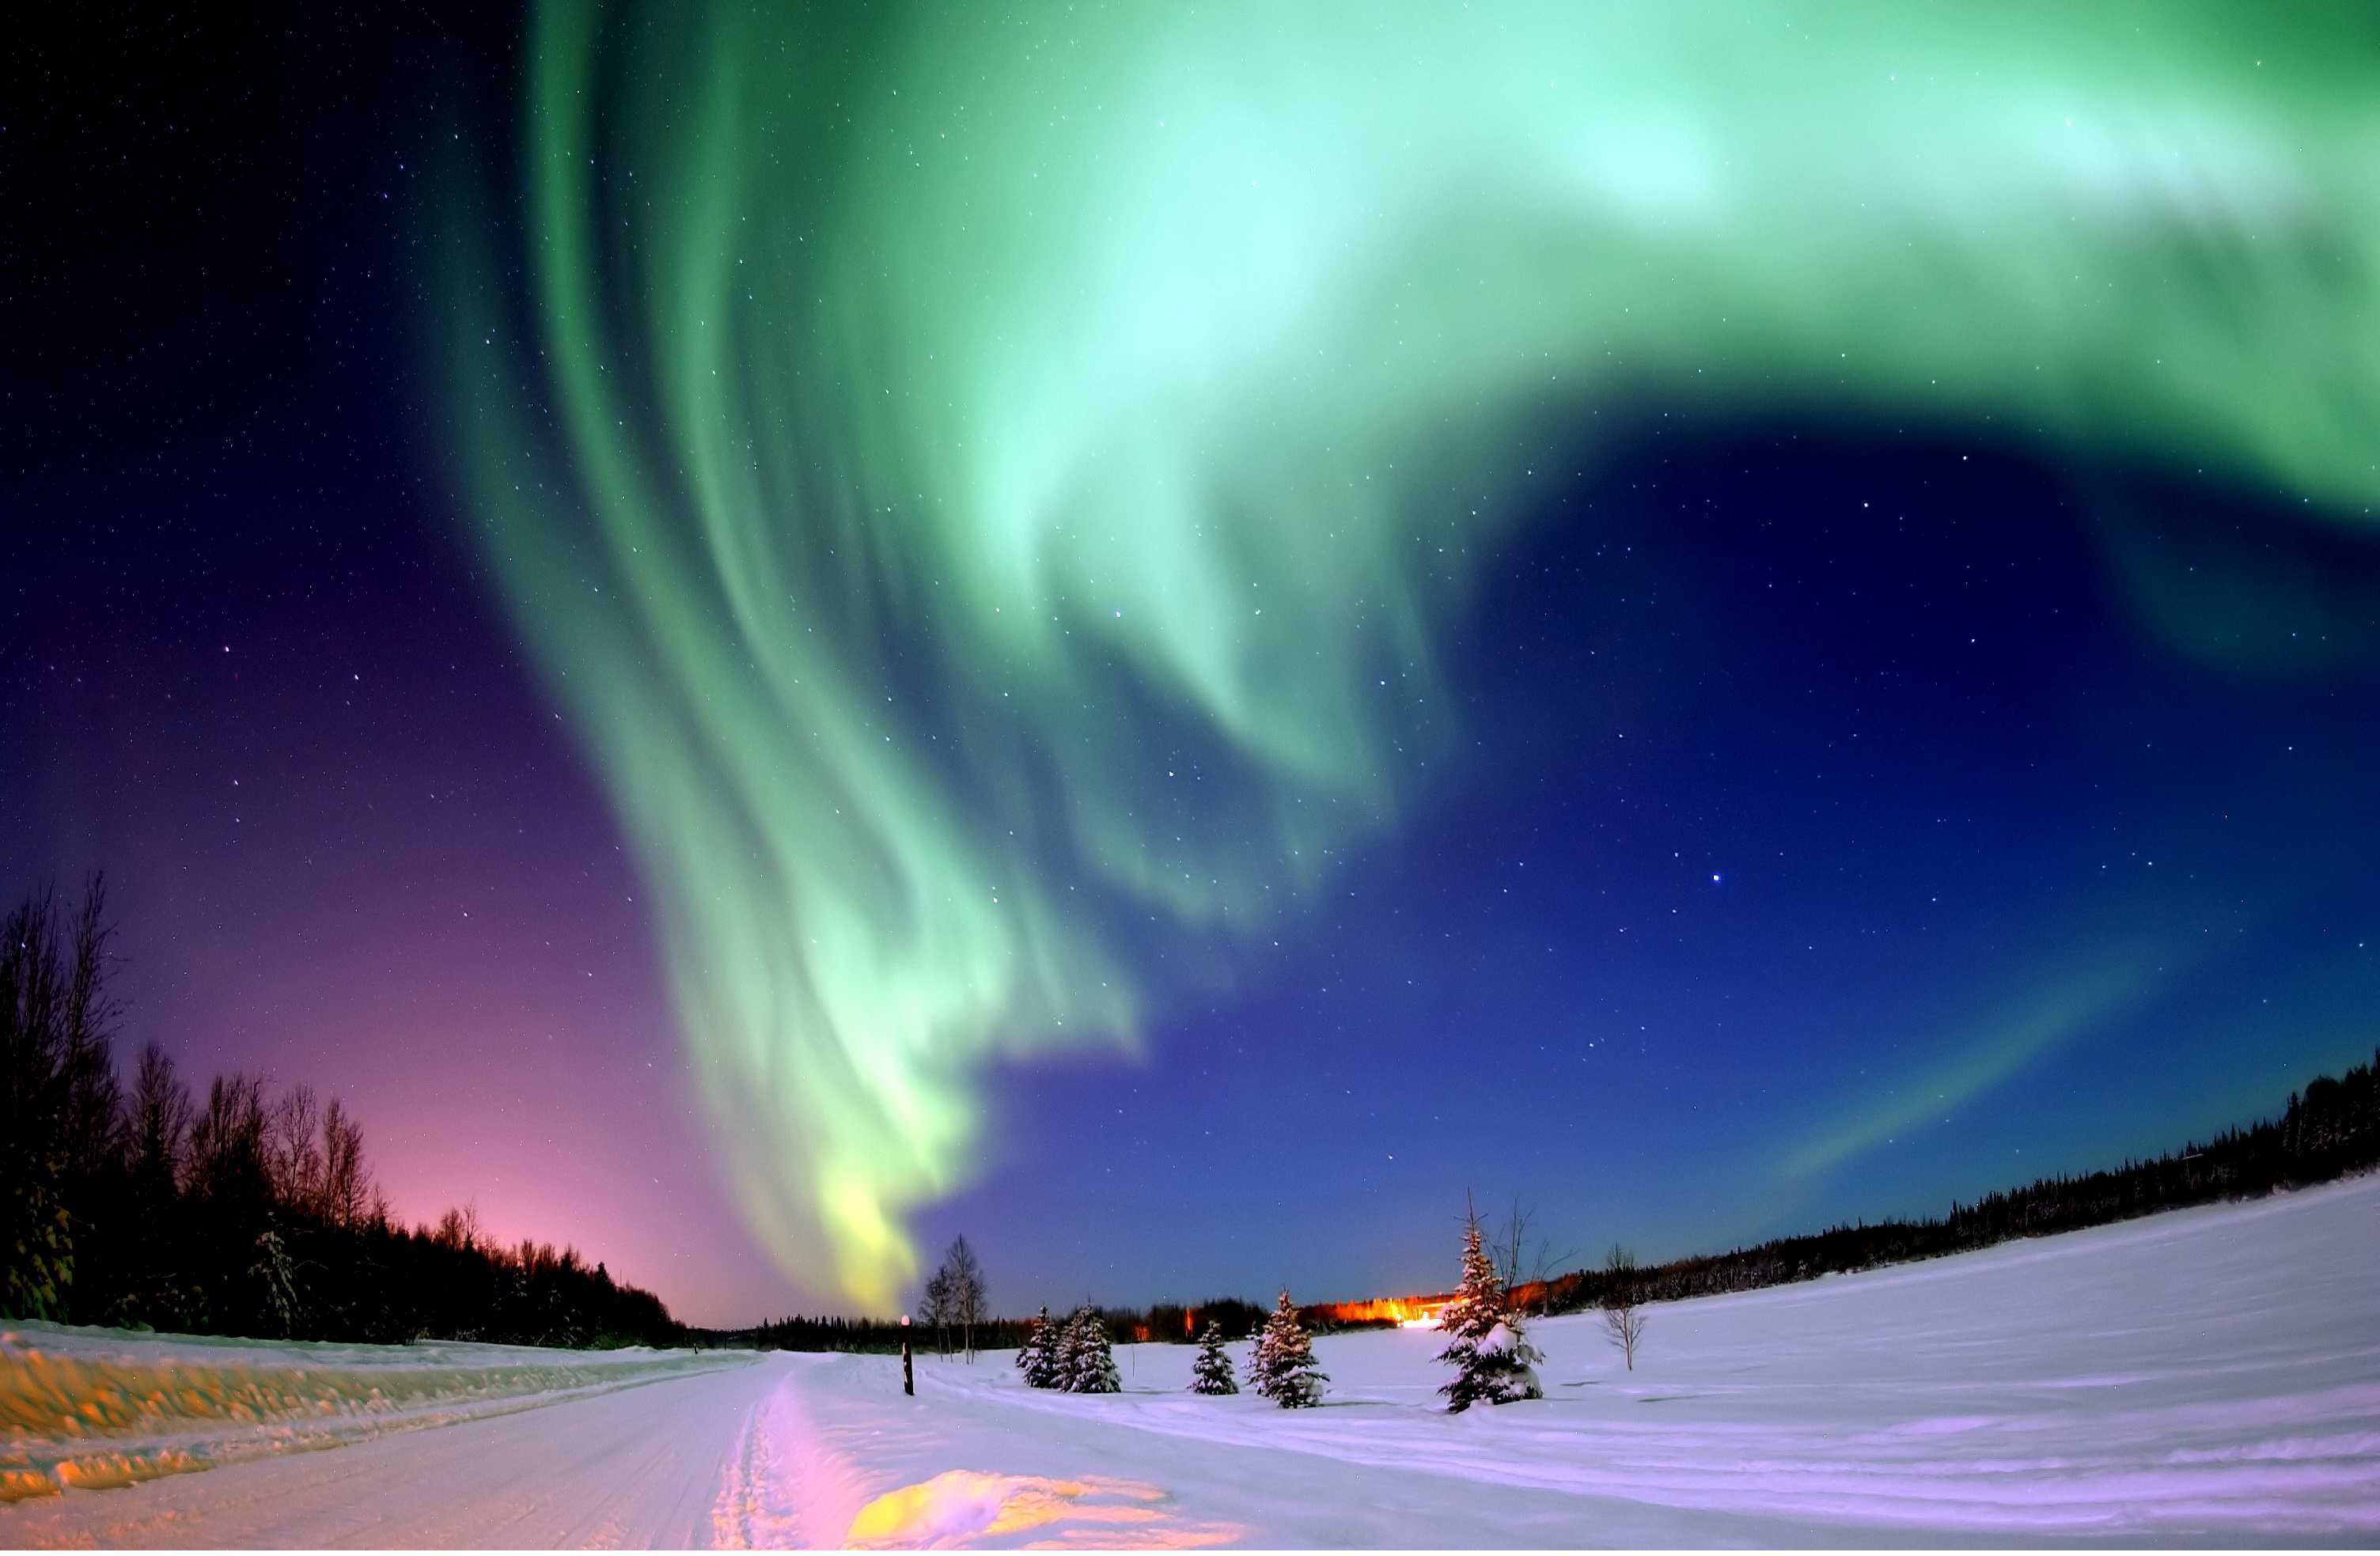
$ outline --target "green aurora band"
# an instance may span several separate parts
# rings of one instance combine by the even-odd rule
[[[590,751],[652,882],[683,1032],[750,1224],[806,1287],[882,1309],[917,1268],[905,1218],[983,1166],[989,1066],[1075,1044],[1127,1048],[1165,987],[1131,949],[1157,935],[1213,963],[1325,877],[1334,850],[1378,835],[1458,746],[1434,651],[1555,447],[1568,473],[1605,406],[1975,424],[2108,460],[2213,470],[2359,515],[2380,489],[2380,26],[2366,7],[1524,5],[949,6],[847,27],[746,5],[635,7],[555,0],[537,7],[525,54],[520,256],[464,223],[440,325],[482,552]]]

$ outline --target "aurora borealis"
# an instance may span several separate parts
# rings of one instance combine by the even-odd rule
[[[557,4],[536,16],[524,132],[536,397],[518,404],[519,361],[455,347],[486,550],[568,698],[662,897],[680,1016],[752,1221],[795,1270],[821,1239],[846,1295],[880,1308],[915,1267],[905,1218],[971,1177],[986,1059],[1075,1043],[1129,1043],[1150,995],[1103,923],[1128,912],[1226,946],[1301,910],[1338,850],[1393,830],[1435,748],[1460,742],[1437,640],[1512,524],[1548,428],[1631,399],[2015,424],[2044,441],[2153,461],[2180,453],[2337,505],[2369,502],[2374,470],[2380,106],[2338,59],[2374,41],[2309,30],[2261,58],[2250,17],[2037,10],[1958,21],[1887,7],[1795,19],[1554,6],[1475,16],[1437,7],[1021,15],[936,7],[859,40],[737,6],[664,25]],[[534,408],[551,404],[554,434],[523,452]]]
[[[490,1055],[522,1102],[435,1104],[369,1066],[401,1128],[501,1139],[516,1174],[562,1173],[516,1137],[547,1071],[576,1071],[577,1164],[625,1118],[643,1131],[589,1190],[517,1197],[426,1159],[409,1182],[601,1245],[605,1201],[663,1156],[685,1198],[629,1216],[640,1257],[702,1261],[696,1317],[813,1303],[895,1308],[928,1241],[963,1224],[1011,1269],[1002,1303],[1407,1283],[1466,1183],[1661,1254],[1832,1216],[1904,1211],[2225,1122],[2370,1040],[2373,810],[2380,473],[2380,28],[2359,7],[2076,7],[1145,6],[635,7],[552,0],[483,38],[414,44],[333,183],[358,226],[309,276],[362,360],[248,341],[219,355],[286,418],[203,512],[138,532],[135,597],[177,600],[214,533],[240,537],[266,589],[202,621],[123,625],[106,561],[43,541],[18,620],[66,610],[121,664],[157,665],[288,627],[271,685],[320,686],[388,644],[418,658],[381,723],[334,738],[294,712],[166,725],[173,757],[126,789],[90,780],[152,716],[90,706],[31,660],[10,668],[45,797],[0,835],[51,870],[146,838],[131,904],[268,899],[358,825],[377,840],[320,899],[343,942],[287,1000],[162,976],[148,1007],[285,1066],[255,1008],[322,1010],[448,953],[396,905],[527,880],[480,950],[470,994],[377,1041]],[[282,735],[373,801],[284,800],[284,838],[235,855],[190,796]],[[65,453],[44,453],[26,490],[57,528],[95,489]],[[353,428],[333,504],[220,497],[315,489],[300,455]],[[492,798],[489,819],[395,821],[396,793]],[[188,410],[135,398],[106,440],[163,442]],[[373,568],[303,561],[324,531],[371,537]],[[87,318],[141,286],[99,264]],[[766,1259],[727,1247],[722,1201]]]

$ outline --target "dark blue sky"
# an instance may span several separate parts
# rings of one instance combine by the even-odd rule
[[[1618,474],[1565,494],[1562,509],[1597,519],[1591,540],[1554,524],[1500,572],[1467,635],[1463,682],[1482,740],[1475,777],[1447,785],[1394,843],[1355,857],[1313,919],[1163,1033],[1153,1075],[1093,1067],[1018,1077],[1012,1160],[938,1223],[978,1225],[1021,1196],[1092,1189],[1030,1242],[1028,1260],[1145,1293],[1297,1285],[1369,1292],[1430,1279],[1465,1186],[1500,1208],[1517,1193],[1582,1257],[1618,1238],[1665,1257],[1847,1218],[1933,1211],[1998,1186],[2155,1151],[2269,1109],[2310,1072],[2354,1061],[2370,1046],[2375,897],[2361,860],[2375,839],[2370,606],[2380,585],[2374,548],[2220,489],[2139,485],[2143,503],[2192,517],[2144,540],[2176,565],[2239,574],[2280,554],[2313,564],[2332,597],[2365,601],[2361,639],[2243,641],[2236,657],[2196,659],[2161,638],[2070,501],[2075,477],[1987,440],[1893,428],[1695,427],[1658,419]],[[2257,609],[2323,614],[2272,586]]]
[[[2156,1149],[2274,1108],[2293,1085],[2370,1052],[2380,978],[2380,541],[2367,523],[2193,473],[2058,457],[2019,431],[1651,401],[1629,429],[1549,433],[1537,520],[1488,566],[1451,645],[1461,737],[1434,756],[1396,828],[1350,848],[1310,903],[1249,945],[1116,929],[1162,1004],[1142,1060],[1042,1059],[999,1076],[997,1151],[982,1180],[923,1217],[927,1247],[964,1229],[987,1253],[1000,1306],[1295,1291],[1317,1298],[1444,1285],[1463,1194],[1529,1200],[1552,1239],[1584,1257],[1617,1237],[1657,1258],[1847,1218],[1937,1211],[1952,1197]],[[129,1043],[157,1037],[199,1073],[246,1066],[347,1096],[400,1212],[416,1218],[471,1198],[498,1234],[572,1241],[698,1321],[746,1320],[799,1303],[738,1224],[687,1080],[637,874],[581,755],[465,550],[405,318],[420,287],[428,138],[503,103],[510,42],[346,16],[152,30],[103,57],[65,34],[28,47],[7,119],[6,463],[0,490],[0,850],[12,893],[106,869],[122,924]]]

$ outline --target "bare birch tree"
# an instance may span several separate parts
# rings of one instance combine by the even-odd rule
[[[1632,1250],[1615,1243],[1608,1252],[1605,1263],[1606,1286],[1603,1297],[1604,1325],[1609,1338],[1622,1350],[1628,1370],[1633,1372],[1633,1357],[1645,1332],[1645,1319],[1641,1309],[1637,1263]]]
[[[977,1354],[974,1340],[975,1327],[987,1320],[987,1285],[982,1266],[964,1235],[955,1237],[947,1254],[943,1267],[951,1281],[952,1320],[961,1332],[963,1355],[971,1362]]]
[[[1556,1250],[1549,1238],[1537,1233],[1536,1211],[1515,1196],[1503,1221],[1486,1237],[1486,1248],[1506,1294],[1508,1307],[1518,1307],[1522,1289],[1535,1286],[1540,1317],[1550,1312],[1552,1277],[1560,1266],[1572,1256],[1569,1250]]]

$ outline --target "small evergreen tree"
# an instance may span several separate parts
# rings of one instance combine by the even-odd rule
[[[1052,1325],[1045,1305],[1040,1310],[1017,1357],[1017,1364],[1028,1387],[1043,1389],[1059,1387],[1061,1383],[1059,1357],[1062,1337],[1059,1327]]]
[[[1312,1356],[1309,1337],[1299,1322],[1288,1293],[1283,1290],[1257,1341],[1249,1366],[1250,1384],[1255,1393],[1288,1409],[1318,1405],[1327,1378]]]
[[[280,1338],[294,1336],[300,1316],[300,1301],[296,1285],[296,1270],[279,1229],[270,1225],[256,1237],[255,1257],[249,1275],[263,1293],[263,1309],[269,1314]]]
[[[1533,1368],[1543,1357],[1525,1341],[1519,1315],[1507,1313],[1504,1289],[1485,1250],[1475,1211],[1467,1216],[1461,1284],[1441,1315],[1439,1328],[1451,1337],[1437,1359],[1456,1368],[1455,1376],[1439,1391],[1449,1399],[1449,1412],[1460,1412],[1475,1403],[1500,1404],[1543,1396]]]
[[[1077,1310],[1067,1324],[1059,1348],[1056,1386],[1069,1392],[1094,1393],[1121,1393],[1121,1384],[1105,1324],[1095,1310],[1087,1305]]]
[[[1206,1395],[1232,1395],[1239,1392],[1230,1359],[1224,1351],[1220,1327],[1210,1319],[1201,1335],[1198,1354],[1195,1363],[1191,1393]]]

